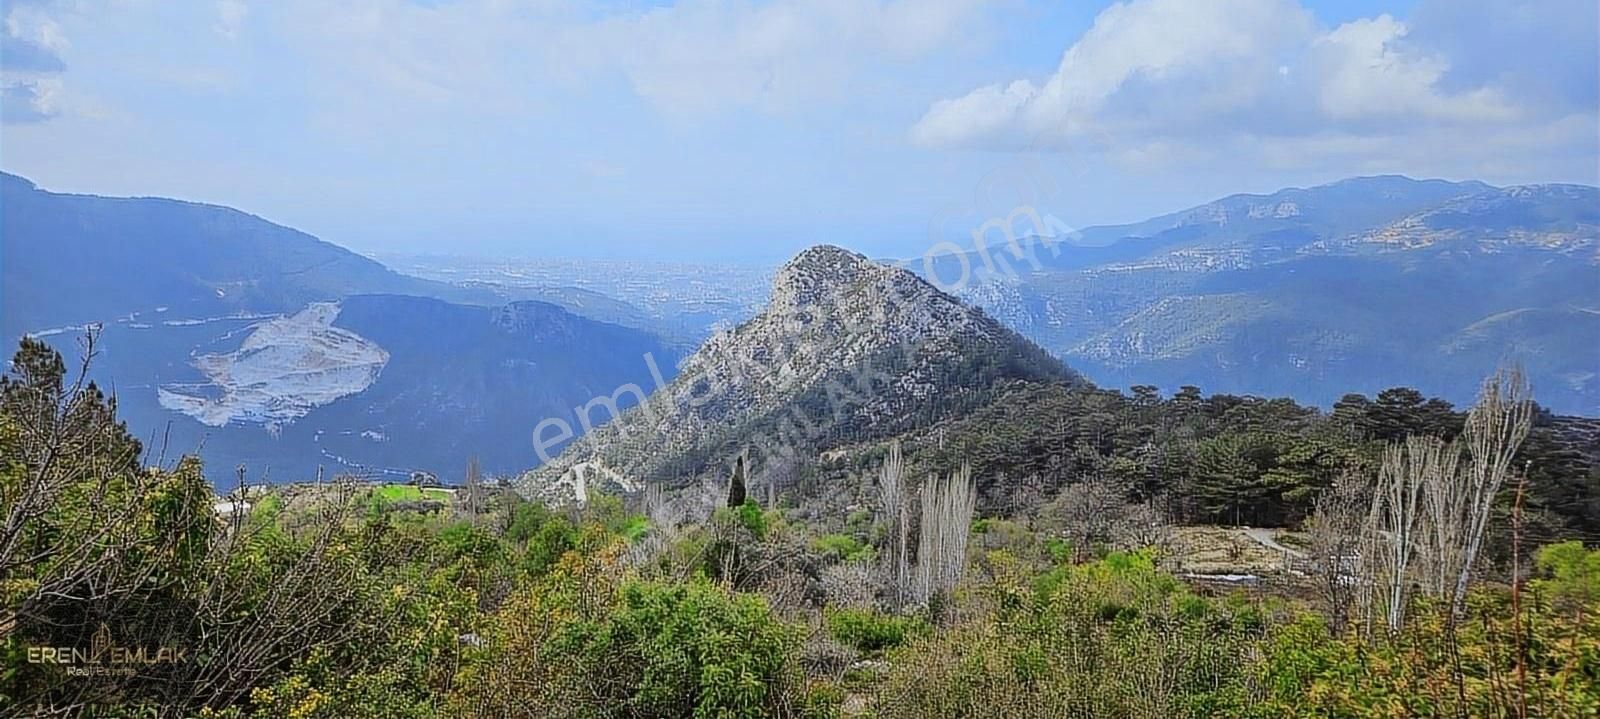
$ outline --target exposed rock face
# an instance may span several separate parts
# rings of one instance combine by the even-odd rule
[[[904,270],[873,263],[862,256],[830,245],[808,249],[778,270],[769,307],[736,329],[715,335],[682,364],[678,378],[644,404],[578,442],[546,466],[523,477],[527,489],[541,495],[569,496],[598,476],[622,477],[612,483],[629,487],[652,481],[675,481],[698,474],[747,446],[754,446],[760,464],[791,455],[803,455],[840,442],[895,433],[980,400],[995,381],[1008,378],[1063,379],[1075,377],[1055,360],[1002,325]]]
[[[315,303],[298,313],[259,324],[235,352],[197,356],[192,362],[210,381],[206,384],[168,384],[157,388],[160,405],[188,415],[209,426],[223,426],[233,422],[262,424],[273,430],[304,416],[314,408],[363,391],[375,381],[390,357],[387,351],[356,333],[331,326],[339,313],[338,303]]]
[[[647,333],[580,317],[552,304],[530,301],[495,307],[461,305],[428,298],[394,295],[357,295],[333,304],[319,303],[292,316],[144,330],[115,327],[105,345],[122,356],[193,355],[150,372],[201,376],[167,383],[157,392],[122,392],[126,406],[145,410],[136,427],[161,428],[172,419],[173,447],[191,447],[204,440],[204,457],[212,466],[270,468],[272,478],[311,478],[319,465],[330,471],[403,477],[420,468],[444,478],[457,478],[468,457],[478,457],[484,472],[508,476],[540,461],[530,435],[542,420],[556,417],[581,433],[583,417],[602,423],[611,417],[612,407],[589,408],[575,418],[573,408],[625,385],[662,387],[682,355],[678,349]],[[182,328],[192,337],[183,346],[164,342]],[[618,397],[622,408],[632,405],[632,395]]]

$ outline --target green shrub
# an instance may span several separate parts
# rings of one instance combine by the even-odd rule
[[[1586,604],[1600,603],[1600,549],[1586,550],[1580,541],[1573,540],[1544,547],[1537,554],[1537,567],[1549,577],[1538,582],[1537,586],[1549,594],[1550,598],[1558,603],[1579,606]]]
[[[1114,553],[1103,560],[1085,565],[1057,567],[1043,578],[1002,572],[988,590],[990,610],[914,641],[891,653],[891,667],[874,700],[875,716],[886,719],[932,716],[953,716],[1007,719],[1074,717],[1201,717],[1246,715],[1252,697],[1250,651],[1259,638],[1229,623],[1214,620],[1229,610],[1189,592],[1182,584],[1156,570],[1148,553]]]
[[[754,499],[748,499],[736,509],[736,516],[740,524],[746,528],[756,539],[762,539],[766,537],[769,527],[768,519],[761,507]]]
[[[548,578],[512,599],[501,616],[500,638],[462,671],[463,702],[483,715],[514,714],[561,717],[647,716],[652,717],[825,717],[837,710],[837,692],[808,685],[796,662],[802,632],[774,617],[763,597],[730,591],[704,580],[676,583],[631,580],[612,585],[605,562],[594,562],[571,553]]]
[[[869,559],[873,552],[872,548],[851,535],[845,534],[828,534],[812,539],[811,548],[818,553],[839,561],[853,561]]]
[[[874,653],[901,646],[908,640],[924,634],[928,631],[928,623],[916,617],[890,615],[871,610],[836,609],[826,612],[827,626],[830,634],[835,640],[863,652]]]
[[[1592,621],[1592,613],[1600,610],[1592,601],[1580,614],[1566,615],[1549,611],[1532,596],[1525,597],[1520,618],[1512,612],[1509,591],[1481,590],[1468,597],[1465,622],[1454,618],[1449,602],[1418,600],[1403,628],[1396,635],[1365,638],[1354,632],[1331,639],[1322,618],[1306,614],[1269,632],[1269,641],[1264,644],[1262,681],[1268,693],[1257,709],[1259,715],[1281,717],[1499,717],[1520,716],[1590,717],[1600,712],[1600,622]]]

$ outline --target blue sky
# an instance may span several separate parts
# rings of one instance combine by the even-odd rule
[[[1378,172],[1509,183],[1597,180],[1597,9],[1593,0],[1477,1],[1130,0],[1124,3],[1008,0],[808,0],[574,3],[561,0],[302,0],[186,2],[151,0],[13,0],[5,5],[0,67],[4,88],[0,166],[59,191],[169,196],[235,206],[359,250],[769,262],[820,241],[841,244],[877,255],[910,255],[1026,202],[1075,227],[1134,220],[1242,191],[1259,192]]]

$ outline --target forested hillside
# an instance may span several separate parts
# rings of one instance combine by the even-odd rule
[[[763,467],[800,460],[851,441],[892,436],[976,408],[993,399],[1004,380],[1083,382],[1076,373],[1024,338],[904,270],[875,263],[856,253],[826,244],[803,251],[777,272],[771,302],[761,313],[732,330],[715,335],[684,361],[678,377],[643,404],[580,440],[553,461],[525,474],[518,483],[530,493],[551,498],[581,495],[591,475],[599,485],[616,484],[635,489],[650,481],[681,485],[707,473],[743,449],[754,447]]]
[[[978,478],[979,508],[1001,514],[1028,513],[1070,486],[1087,481],[1102,482],[1120,496],[1156,503],[1168,519],[1187,524],[1291,526],[1310,515],[1318,496],[1345,476],[1376,473],[1385,445],[1414,434],[1457,439],[1466,416],[1463,410],[1409,388],[1391,388],[1374,396],[1347,394],[1330,413],[1282,399],[1203,393],[1191,386],[1165,397],[1149,386],[1136,386],[1130,393],[1068,385],[1018,382],[983,408],[902,436],[913,475],[948,473],[968,464]],[[1556,416],[1540,409],[1517,461],[1529,478],[1524,532],[1541,540],[1575,536],[1600,540],[1600,420]],[[865,502],[867,490],[851,479],[881,463],[889,444],[885,442],[858,445],[817,462],[804,481],[825,495],[830,487],[851,488],[834,501]]]

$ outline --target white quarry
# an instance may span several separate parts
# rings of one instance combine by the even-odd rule
[[[234,353],[197,355],[191,362],[208,380],[201,383],[167,383],[158,388],[159,402],[164,408],[182,413],[210,426],[244,423],[265,425],[271,432],[306,415],[313,409],[369,388],[388,361],[389,353],[375,343],[352,332],[332,326],[340,311],[338,303],[314,303],[296,314],[259,323]]]

